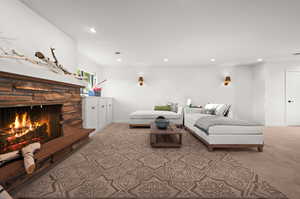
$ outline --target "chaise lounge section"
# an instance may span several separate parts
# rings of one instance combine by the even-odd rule
[[[216,148],[243,148],[256,147],[260,153],[263,151],[264,142],[263,129],[262,125],[216,125],[210,127],[208,131],[203,130],[196,125],[197,121],[202,118],[209,115],[197,112],[189,111],[185,111],[184,118],[184,127],[203,143],[207,146],[209,151],[213,151]]]
[[[169,120],[171,122],[179,126],[182,126],[183,124],[183,108],[179,106],[177,112],[167,111],[146,110],[142,110],[136,111],[130,114],[130,118],[129,125],[130,128],[137,127],[150,127],[151,123],[159,116],[162,116]]]

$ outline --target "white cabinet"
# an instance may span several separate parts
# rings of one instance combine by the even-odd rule
[[[112,109],[113,107],[112,98],[108,98],[106,101],[106,123],[109,124],[113,122],[113,109]]]
[[[98,101],[98,109],[99,107],[98,114],[98,118],[99,122],[98,123],[98,128],[96,128],[100,130],[102,129],[108,124],[106,119],[107,117],[107,111],[106,100],[101,99],[101,100]]]
[[[104,97],[96,97],[88,96],[90,97],[85,97],[84,96],[82,105],[84,106],[82,107],[83,113],[83,127],[86,128],[95,128],[97,132],[101,130],[113,122],[113,100],[112,98]]]

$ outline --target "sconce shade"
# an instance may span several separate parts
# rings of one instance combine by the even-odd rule
[[[144,79],[141,75],[138,79],[139,85],[142,86],[143,86],[144,80]]]
[[[225,87],[226,86],[230,84],[229,83],[231,82],[231,77],[230,76],[226,76],[224,82]]]

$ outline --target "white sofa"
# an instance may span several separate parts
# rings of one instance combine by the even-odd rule
[[[178,107],[178,110],[176,114],[176,112],[168,111],[164,111],[146,110],[142,110],[136,111],[130,114],[129,117],[130,118],[129,125],[131,127],[150,126],[151,123],[159,116],[163,116],[171,122],[177,125],[183,125],[183,109],[182,107]]]
[[[258,151],[263,151],[264,141],[263,130],[263,126],[227,126],[223,125],[215,126],[209,128],[209,132],[207,133],[200,129],[194,126],[197,120],[202,117],[207,116],[206,114],[203,114],[196,111],[188,110],[190,111],[184,111],[184,124],[185,128],[189,130],[190,132],[207,146],[209,151],[213,151],[214,148],[236,148],[253,147],[257,147]]]

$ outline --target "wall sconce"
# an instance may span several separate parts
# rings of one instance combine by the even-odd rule
[[[141,75],[138,79],[138,82],[140,86],[143,86],[144,82],[144,79]]]
[[[230,76],[226,76],[224,80],[224,86],[228,86],[231,81],[231,77]]]

